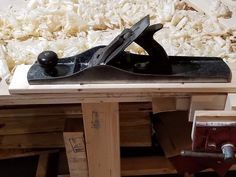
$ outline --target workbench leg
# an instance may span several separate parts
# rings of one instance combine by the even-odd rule
[[[82,106],[84,126],[85,135],[86,147],[88,162],[89,173],[89,177],[120,177],[120,149],[119,126],[119,107],[118,103],[83,103]]]
[[[34,177],[46,177],[47,175],[47,171],[48,163],[49,153],[45,153],[47,154],[43,154],[39,156],[39,160],[37,169],[36,174],[36,176]]]
[[[84,138],[84,134],[81,132],[65,132],[63,133],[65,145],[68,162],[70,174],[70,177],[88,177],[88,173],[87,160],[85,148]]]

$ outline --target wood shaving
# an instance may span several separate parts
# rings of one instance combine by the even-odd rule
[[[225,28],[218,22],[218,17],[225,17],[229,16],[227,6],[223,6],[217,1],[212,10],[212,18],[206,15],[193,9],[184,2],[180,0],[115,0],[98,0],[94,1],[90,0],[29,0],[26,8],[17,10],[10,9],[7,13],[0,14],[0,40],[3,44],[0,43],[0,77],[7,78],[17,65],[22,64],[32,64],[36,59],[38,54],[44,50],[52,50],[58,53],[60,57],[67,57],[77,54],[97,45],[106,45],[125,28],[129,27],[138,21],[143,17],[149,14],[151,19],[151,24],[162,23],[165,28],[155,34],[155,38],[165,49],[169,55],[209,56],[222,57],[228,62],[233,62],[236,60],[235,51],[236,48],[235,41],[236,32]],[[146,52],[137,45],[133,43],[127,50],[136,53],[144,54]]]

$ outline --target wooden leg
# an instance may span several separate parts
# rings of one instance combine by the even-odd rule
[[[70,173],[70,177],[88,177],[87,161],[86,154],[85,150],[84,137],[82,132],[64,132],[63,135],[64,135],[64,139],[66,151],[68,162]]]
[[[89,177],[120,177],[120,150],[119,127],[119,108],[118,103],[86,103],[82,105],[84,126],[86,146],[88,162],[89,173]]]
[[[49,154],[48,153],[46,154],[41,154],[39,157],[38,165],[36,173],[36,177],[46,177],[47,173],[47,169],[48,163]]]

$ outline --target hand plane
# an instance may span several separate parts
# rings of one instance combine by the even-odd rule
[[[30,85],[39,84],[78,84],[101,83],[176,83],[191,82],[196,83],[198,82],[203,83],[210,82],[208,83],[230,82],[231,78],[231,72],[228,66],[221,58],[213,57],[174,56],[168,56],[165,50],[158,42],[154,40],[153,36],[157,31],[162,29],[164,25],[160,24],[150,25],[150,21],[149,16],[146,16],[129,29],[124,29],[122,33],[115,38],[108,46],[98,46],[90,49],[80,54],[66,58],[59,59],[56,53],[52,51],[45,51],[39,54],[37,61],[32,66],[28,72],[27,78]],[[139,45],[146,51],[147,55],[140,55],[127,52],[125,50],[133,41]]]

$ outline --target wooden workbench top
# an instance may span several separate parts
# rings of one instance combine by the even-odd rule
[[[151,83],[119,84],[82,84],[84,85],[77,84],[67,85],[69,84],[63,85],[29,85],[27,78],[27,73],[30,67],[29,65],[20,65],[16,70],[13,79],[9,88],[11,94],[18,94],[51,93],[93,93],[97,94],[104,93],[126,93],[159,92],[179,92],[183,93],[183,92],[187,93],[192,92],[206,92],[204,93],[213,92],[236,92],[236,68],[230,67],[234,69],[232,69],[232,83]]]
[[[62,103],[96,102],[110,102],[115,100],[118,102],[132,102],[151,101],[153,97],[162,95],[188,95],[193,93],[197,94],[198,93],[204,94],[205,93],[209,94],[218,93],[236,93],[236,63],[229,65],[232,71],[232,79],[231,83],[156,83],[124,84],[87,84],[79,85],[81,84],[67,85],[29,85],[27,81],[27,73],[30,67],[29,65],[22,65],[18,66],[15,72],[11,83],[9,87],[10,94],[0,94],[0,105],[4,103],[7,104],[39,104]]]

